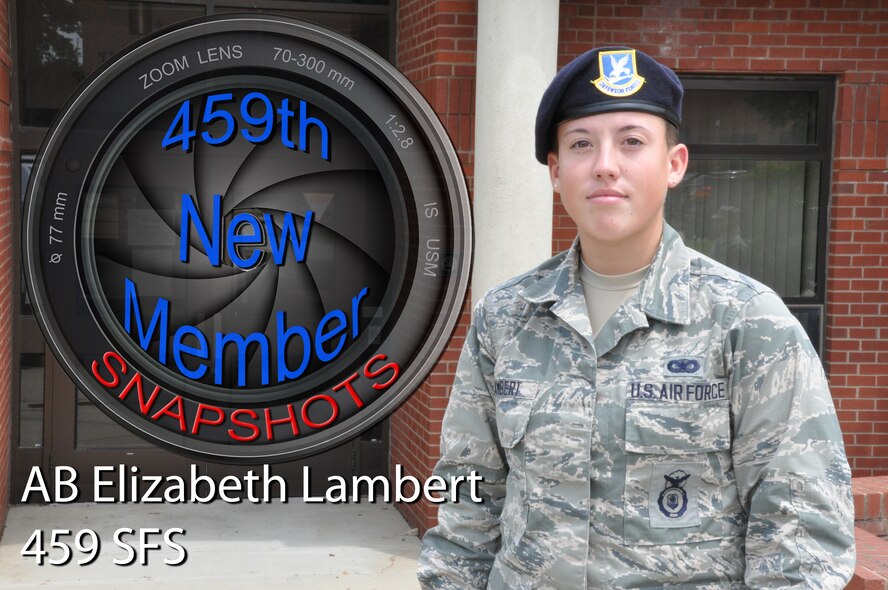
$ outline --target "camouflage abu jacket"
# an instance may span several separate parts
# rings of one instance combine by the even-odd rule
[[[637,294],[628,299],[593,339],[577,274],[577,246],[491,291],[475,309],[442,428],[442,455],[435,472],[446,477],[476,471],[483,477],[481,504],[466,498],[440,505],[439,524],[424,537],[418,576],[424,588],[454,589],[711,588],[843,588],[854,570],[853,510],[849,470],[831,397],[821,365],[802,329],[772,290],[686,247],[674,230],[666,224],[662,244]]]

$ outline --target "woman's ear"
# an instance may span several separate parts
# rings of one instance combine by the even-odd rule
[[[668,183],[669,188],[673,188],[681,182],[688,166],[689,153],[686,145],[682,144],[677,144],[668,151],[668,162],[669,166]]]
[[[559,180],[558,173],[559,175],[558,157],[556,152],[549,152],[547,159],[551,183],[555,192],[559,192]]]

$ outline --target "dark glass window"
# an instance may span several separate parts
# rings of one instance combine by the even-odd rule
[[[667,200],[667,214],[670,224],[679,229],[688,245],[721,262],[768,285],[784,297],[815,297],[817,288],[817,232],[819,201],[820,162],[784,160],[695,160],[693,155],[683,184]]]
[[[259,12],[284,15],[323,25],[363,43],[384,57],[391,57],[391,19],[390,0],[334,1],[325,3],[272,0],[245,2],[241,0],[217,0],[213,2],[168,0],[142,1],[120,0],[29,0],[17,2],[17,36],[19,77],[20,125],[32,127],[48,127],[63,104],[87,76],[116,53],[145,35],[183,20],[213,14],[236,12]]]
[[[31,0],[17,3],[19,62],[19,95],[21,103],[20,124],[27,126],[48,127],[57,112],[82,81],[94,70],[117,52],[146,34],[185,19],[203,16],[206,8],[199,4],[133,2],[122,0]]]
[[[100,449],[119,448],[152,448],[152,444],[133,433],[111,420],[78,389],[77,396],[75,430],[75,448],[79,449],[90,448]]]
[[[685,88],[681,141],[689,146],[690,162],[683,182],[669,193],[666,203],[666,220],[679,231],[688,245],[772,287],[787,302],[809,331],[817,347],[820,339],[819,326],[825,295],[826,216],[828,206],[831,163],[831,136],[835,83],[831,78],[728,78],[714,77],[682,77]]]
[[[372,12],[332,10],[307,10],[295,8],[289,9],[277,8],[283,3],[278,3],[272,7],[263,7],[254,3],[236,2],[228,6],[216,6],[215,14],[238,12],[258,12],[285,16],[317,24],[338,32],[365,45],[383,57],[389,58],[391,53],[390,18],[388,11],[382,12],[375,7]],[[378,0],[373,2],[364,2],[364,4],[386,4]],[[298,5],[297,1],[289,4]],[[337,1],[337,5],[345,4]]]
[[[20,380],[19,447],[41,447],[43,443],[44,393],[44,355],[33,353],[21,353],[19,362]]]
[[[697,144],[752,145],[811,145],[817,143],[816,130],[818,98],[816,92],[784,90],[762,91],[693,88],[692,80],[683,104],[684,133],[685,141]]]
[[[682,80],[686,88],[681,139],[690,149],[690,164],[684,180],[667,198],[666,216],[692,247],[771,286],[785,299],[799,303],[823,303],[824,285],[823,259],[826,237],[825,217],[829,183],[833,81],[826,79],[735,79],[690,77]]]

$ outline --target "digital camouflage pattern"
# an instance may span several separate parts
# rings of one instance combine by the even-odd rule
[[[593,338],[578,274],[578,246],[555,257],[539,267],[492,290],[475,309],[442,428],[442,456],[435,473],[448,478],[475,470],[483,477],[480,505],[466,497],[440,506],[439,524],[424,536],[419,575],[423,587],[440,589],[723,588],[844,588],[855,562],[850,474],[831,397],[820,362],[801,327],[772,290],[686,247],[668,224],[658,254],[638,289]]]

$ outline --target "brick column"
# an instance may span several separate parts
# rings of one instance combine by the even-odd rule
[[[12,264],[12,206],[13,202],[12,179],[12,165],[10,77],[11,67],[9,12],[8,0],[0,0],[0,532],[5,521],[9,497],[9,488],[11,464],[10,441],[12,340],[12,299],[13,295]]]
[[[399,0],[397,20],[398,39],[397,52],[397,67],[409,78],[435,110],[450,136],[459,157],[471,192],[473,176],[473,145],[475,61],[477,16],[475,1],[415,0]],[[391,418],[391,460],[392,478],[395,463],[402,465],[405,473],[423,480],[429,476],[439,456],[440,427],[459,353],[469,322],[469,307],[466,301],[454,337],[428,378],[411,397]],[[398,504],[399,508],[406,519],[422,533],[434,524],[437,507],[423,500],[413,504]]]

